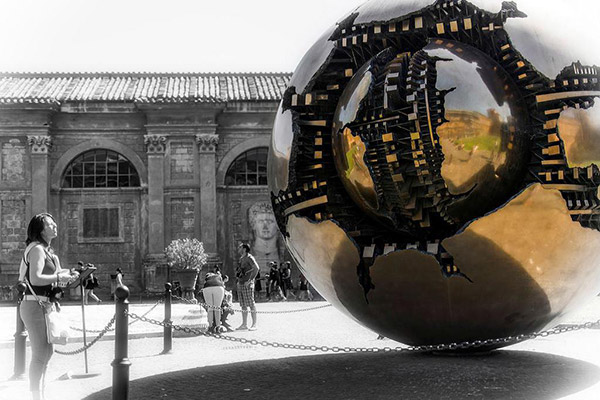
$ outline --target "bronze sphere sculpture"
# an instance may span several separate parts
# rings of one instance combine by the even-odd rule
[[[565,314],[600,291],[600,201],[598,196],[600,148],[600,106],[594,104],[600,94],[600,60],[593,35],[586,39],[567,30],[559,43],[549,30],[566,28],[552,25],[542,16],[515,3],[489,0],[424,0],[406,1],[372,0],[355,9],[328,31],[309,50],[295,71],[276,116],[269,156],[269,184],[275,215],[291,255],[320,294],[360,323],[385,336],[412,345],[462,342],[528,334],[552,326]]]

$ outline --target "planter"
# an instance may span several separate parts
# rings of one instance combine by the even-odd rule
[[[183,292],[183,297],[186,299],[195,299],[194,292],[196,282],[199,275],[199,270],[193,269],[187,270],[179,270],[175,271],[175,275],[179,281]]]

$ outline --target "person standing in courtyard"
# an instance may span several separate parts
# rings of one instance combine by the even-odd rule
[[[84,304],[88,305],[88,298],[90,297],[98,304],[102,302],[94,293],[94,289],[98,287],[99,287],[99,285],[97,277],[95,277],[93,273],[89,275],[89,277],[85,280],[84,285]]]
[[[34,216],[28,224],[26,246],[19,269],[19,280],[27,282],[27,288],[23,301],[20,306],[20,315],[28,332],[29,339],[31,346],[31,360],[29,368],[29,383],[33,400],[39,400],[44,398],[44,379],[49,361],[54,351],[52,344],[48,343],[44,307],[50,307],[56,293],[60,291],[59,284],[65,284],[78,278],[78,274],[66,269],[62,269],[58,258],[50,246],[51,241],[57,236],[57,225],[53,217],[47,213],[42,213]]]
[[[239,265],[236,272],[238,297],[242,311],[242,323],[236,330],[256,330],[257,316],[254,298],[254,291],[255,279],[259,271],[259,267],[253,255],[251,254],[249,245],[244,243],[239,246],[238,251],[240,256]],[[247,323],[248,315],[248,308],[250,309],[252,321],[252,325],[249,329]]]
[[[288,261],[281,263],[280,271],[281,281],[281,285],[283,292],[283,296],[288,299],[291,295],[295,300],[296,297],[293,292],[293,288],[291,274],[291,263]]]

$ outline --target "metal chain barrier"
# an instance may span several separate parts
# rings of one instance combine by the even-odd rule
[[[105,334],[111,330],[112,326],[115,322],[116,315],[114,315],[102,331],[100,331],[100,334],[89,343],[82,347],[73,351],[64,351],[55,350],[56,353],[63,355],[75,355],[80,353],[88,349],[101,339]]]
[[[135,313],[125,312],[128,316],[134,319],[165,327],[172,327],[173,329],[200,336],[204,336],[239,343],[269,347],[301,350],[305,350],[325,352],[397,352],[423,352],[436,351],[461,350],[493,345],[519,342],[540,337],[545,337],[583,329],[592,329],[600,326],[600,320],[593,322],[588,322],[581,324],[554,328],[549,330],[532,333],[493,339],[488,339],[445,344],[429,345],[422,345],[402,347],[372,347],[368,348],[362,347],[337,347],[309,345],[303,345],[255,340],[222,335],[217,333],[212,333],[198,329],[180,326],[136,315]]]
[[[292,310],[274,311],[264,311],[256,310],[256,314],[284,314],[315,310],[324,308],[331,307],[331,304],[322,305],[313,307]],[[192,300],[182,298],[173,294],[172,297],[175,299],[180,300],[188,304],[192,304],[201,306],[208,309],[222,310],[225,308],[218,306],[208,305],[208,304]],[[232,308],[228,308],[235,312],[241,312],[244,310]]]
[[[163,299],[159,299],[147,312],[143,314],[144,317],[154,310],[157,306],[163,302]],[[103,330],[86,329],[86,332],[94,333],[103,332]],[[83,329],[77,327],[71,326],[69,328],[75,331],[83,332]],[[132,321],[127,325],[131,325],[134,323],[138,321],[136,320]],[[114,331],[114,328],[111,328],[110,331]]]

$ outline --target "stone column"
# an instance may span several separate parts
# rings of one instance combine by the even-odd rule
[[[40,135],[38,136],[27,136],[28,142],[31,148],[32,191],[32,216],[41,212],[49,212],[49,157],[48,153],[52,144],[51,136]]]
[[[215,254],[217,251],[217,218],[216,195],[216,150],[218,142],[218,135],[214,134],[206,133],[196,135],[196,137],[199,148],[200,186],[200,225],[201,239],[207,253]]]
[[[144,135],[145,143],[147,147],[148,159],[148,202],[149,248],[148,250],[150,255],[162,255],[165,247],[165,238],[164,227],[165,223],[164,212],[164,159],[166,140],[166,136],[158,135]]]

